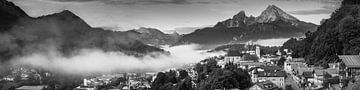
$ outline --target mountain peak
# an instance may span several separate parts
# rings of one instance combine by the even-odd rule
[[[293,16],[292,16],[288,14],[284,11],[278,7],[274,5],[269,5],[261,14],[260,16],[256,18],[256,21],[260,23],[267,23],[279,20],[282,20],[288,22],[299,21],[298,19]]]
[[[6,0],[0,0],[0,29],[1,33],[3,31],[7,31],[7,29],[9,29],[13,24],[13,23],[17,22],[20,18],[30,18],[21,8],[17,6],[12,2],[10,2]]]
[[[280,8],[275,5],[268,5],[267,9],[266,10],[274,9],[275,10],[282,10]]]
[[[237,21],[244,21],[247,16],[246,17],[245,11],[241,10],[243,11],[241,11],[237,14],[233,16],[233,19]]]
[[[12,2],[5,0],[0,0],[0,11],[3,12],[2,14],[4,13],[13,15],[19,17],[28,17],[28,16],[21,8],[17,6]]]
[[[170,35],[180,36],[180,34],[176,31],[175,31]]]
[[[139,29],[135,29],[136,32],[142,33],[155,34],[164,34],[164,33],[157,29],[153,28],[140,27]]]
[[[58,18],[62,18],[63,20],[67,19],[68,20],[79,20],[84,23],[87,23],[84,21],[78,16],[72,12],[68,10],[63,10],[63,11],[56,13],[44,16],[38,17],[39,18],[46,18],[50,17],[51,18],[55,17]]]
[[[55,15],[64,16],[76,16],[77,18],[77,15],[76,15],[72,12],[68,10],[64,10],[60,12],[55,14]]]
[[[77,19],[81,19],[81,18],[72,12],[68,10],[63,10],[63,11],[56,13],[48,15],[37,17],[40,18],[53,17],[54,16],[60,18],[66,18]]]
[[[245,12],[246,11],[242,10],[237,14],[234,16],[246,16]]]

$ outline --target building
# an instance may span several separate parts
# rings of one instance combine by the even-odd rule
[[[79,86],[73,89],[74,90],[96,90],[98,89],[94,86]]]
[[[270,62],[275,60],[276,61],[280,60],[281,57],[273,55],[266,55],[262,56],[262,58],[258,61],[261,62]]]
[[[43,90],[47,88],[47,86],[45,85],[40,85],[38,86],[22,86],[18,88],[14,89],[17,90]]]
[[[228,51],[227,55],[224,57],[225,63],[234,62],[238,62],[242,60],[242,58],[243,54],[238,51]]]
[[[250,90],[276,90],[280,89],[277,85],[272,82],[268,80],[266,81],[254,83],[256,84],[254,85],[253,86],[248,89]]]
[[[260,47],[258,46],[256,46],[256,51],[255,49],[256,53],[256,54],[258,57],[259,59],[261,56]]]
[[[282,54],[280,50],[279,49],[276,53],[276,55],[281,56]]]
[[[346,73],[346,77],[347,77],[351,76],[349,77],[360,75],[360,55],[340,55],[338,56],[341,60],[341,62],[345,64],[345,68],[344,68]]]
[[[262,66],[267,65],[265,63],[261,62],[241,62],[238,64],[240,68],[244,69],[248,69]]]
[[[304,58],[289,58],[291,59],[287,59],[284,63],[284,70],[288,73],[292,74],[292,73],[294,70],[294,68],[303,67],[307,67],[307,63],[306,65],[305,60]]]
[[[286,83],[285,82],[286,72],[282,70],[283,69],[277,66],[261,66],[261,67],[254,70],[252,76],[252,81],[255,82],[259,82],[270,81],[276,85],[280,88],[283,88],[281,89],[285,90]]]
[[[322,82],[325,78],[327,74],[328,75],[327,71],[323,69],[315,69],[314,71],[314,75],[313,75],[315,79],[322,80]]]

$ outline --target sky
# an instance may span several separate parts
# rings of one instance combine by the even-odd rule
[[[275,5],[292,15],[303,21],[319,24],[322,19],[329,18],[330,14],[338,7],[341,0],[8,0],[13,2],[20,7],[31,16],[37,17],[54,13],[64,10],[69,10],[82,18],[93,27],[105,27],[123,31],[143,27],[156,28],[166,32],[173,31],[183,31],[190,32],[194,29],[210,26],[230,18],[242,10],[244,10],[248,16],[258,16],[269,5]]]

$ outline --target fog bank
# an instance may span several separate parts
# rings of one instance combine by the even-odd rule
[[[277,39],[267,39],[259,40],[254,43],[256,43],[263,46],[281,46],[288,40],[290,39],[288,38],[281,38]]]
[[[80,50],[79,54],[68,57],[63,57],[57,50],[51,49],[47,52],[36,53],[28,55],[21,57],[14,58],[12,64],[16,64],[29,65],[36,67],[40,67],[46,69],[46,70],[57,71],[68,73],[98,73],[121,72],[155,72],[185,64],[194,63],[198,62],[208,57],[218,55],[223,55],[223,52],[209,53],[204,53],[196,50],[198,47],[198,45],[181,45],[183,46],[168,47],[164,49],[172,54],[170,55],[157,54],[155,53],[151,55],[158,55],[154,57],[150,55],[140,58],[135,57],[126,55],[120,52],[105,52],[101,50],[93,49],[84,49]]]

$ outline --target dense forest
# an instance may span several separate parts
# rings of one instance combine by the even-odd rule
[[[176,76],[176,71],[172,70],[168,72],[162,73],[164,72],[159,72],[151,87],[155,90],[207,90],[222,89],[226,88],[227,89],[231,89],[235,88],[242,89],[249,88],[251,85],[250,75],[248,74],[246,70],[244,70],[237,68],[237,66],[233,64],[229,64],[225,65],[225,68],[221,68],[217,65],[217,61],[215,59],[211,58],[210,59],[206,59],[201,62],[207,62],[204,64],[198,63],[193,68],[197,74],[195,79],[189,76],[187,71],[183,70],[180,70],[178,76]]]
[[[291,49],[294,53],[293,52],[293,57],[304,57],[309,64],[319,65],[330,62],[335,62],[339,60],[337,55],[355,55],[359,54],[360,50],[360,0],[344,0],[340,8],[333,12],[330,18],[324,21],[320,27],[314,32],[310,32],[306,33],[306,38],[301,39],[297,39],[293,38],[284,43],[283,48]]]

